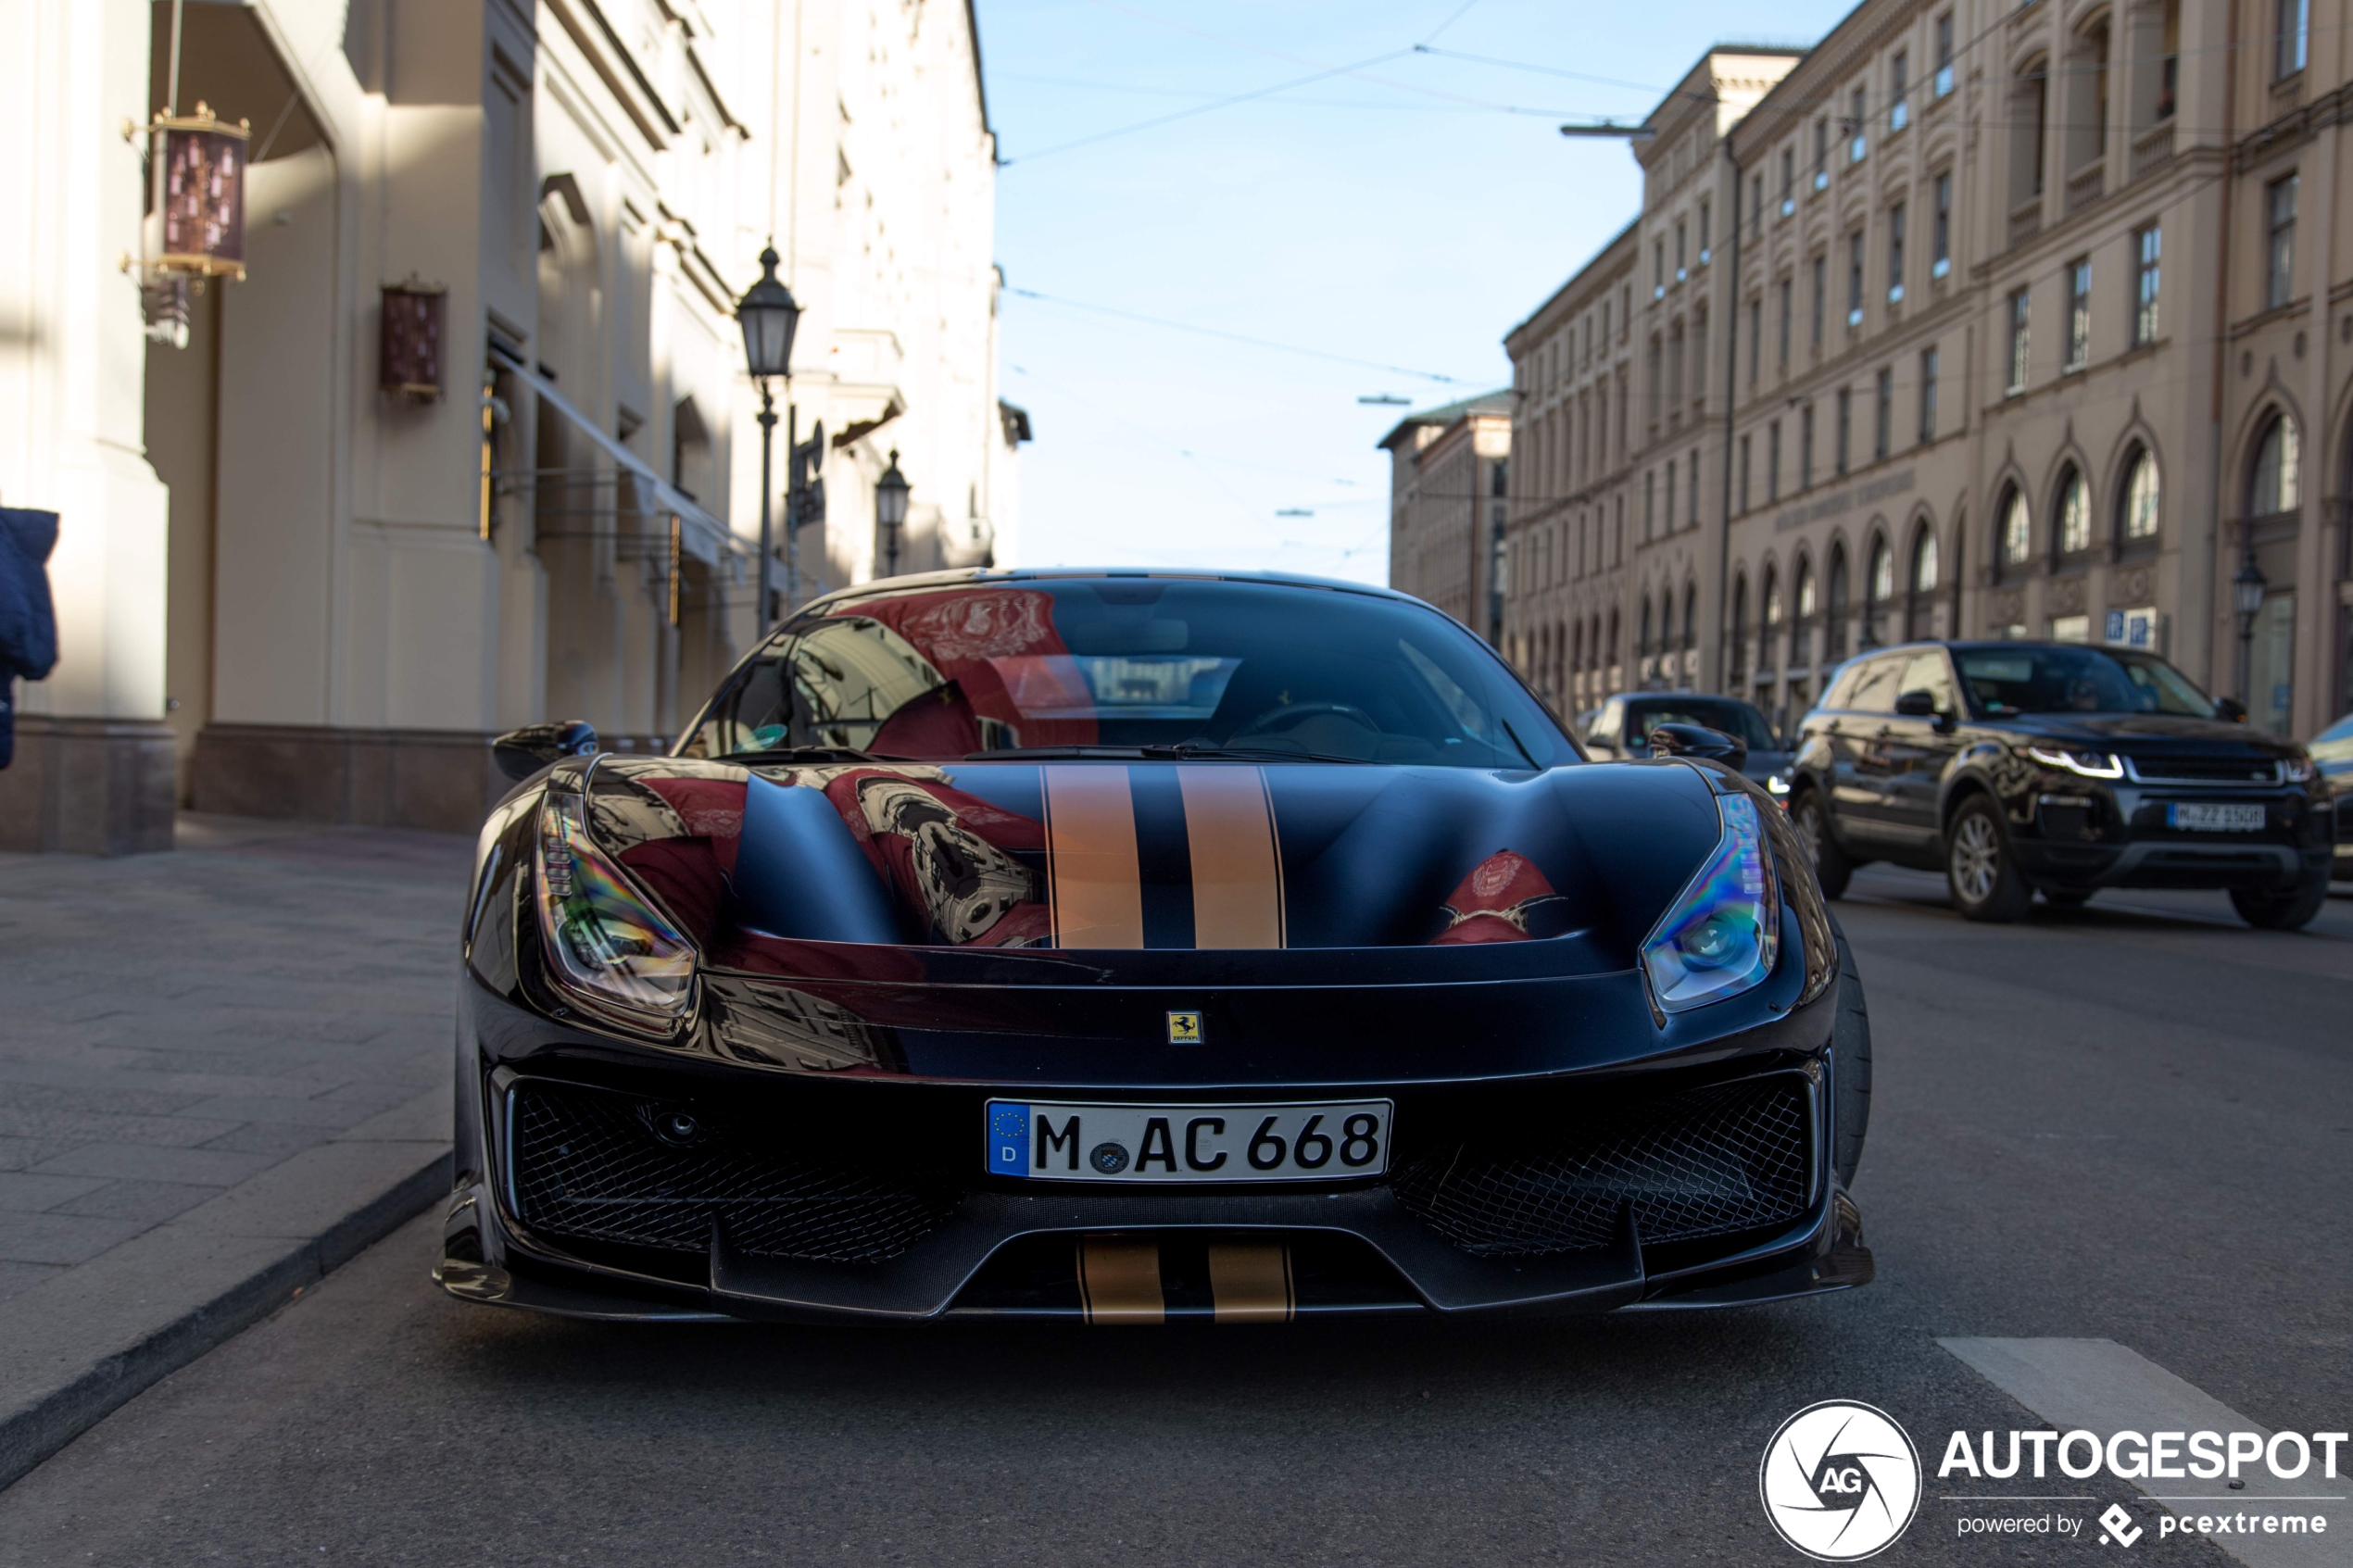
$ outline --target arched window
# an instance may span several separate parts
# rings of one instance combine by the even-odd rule
[[[1905,634],[1908,641],[1931,636],[1934,621],[1933,596],[1939,582],[1939,564],[1937,542],[1931,523],[1922,521],[1912,547],[1908,575],[1909,590],[1905,611]]]
[[[2070,464],[2063,471],[2057,495],[2057,521],[2056,542],[2058,554],[2063,557],[2077,555],[2089,550],[2092,541],[2088,490],[2080,470]]]
[[[1776,568],[1769,560],[1764,570],[1761,601],[1764,630],[1759,645],[1759,670],[1769,671],[1775,666],[1777,640],[1785,617],[1784,603]]]
[[[1894,596],[1894,574],[1893,552],[1885,536],[1881,534],[1874,537],[1871,550],[1869,586],[1869,600],[1874,604],[1882,604]]]
[[[1998,533],[1999,558],[2003,564],[2012,566],[2025,564],[2032,558],[2032,530],[2030,511],[2022,491],[2014,486],[2007,491],[1998,513],[2001,520]]]
[[[1688,652],[1696,647],[1697,589],[1695,583],[1687,583],[1684,599],[1682,624],[1682,646]]]
[[[1747,648],[1749,634],[1748,586],[1745,572],[1735,576],[1730,603],[1730,644],[1728,661],[1730,679],[1736,686],[1745,679],[1747,669]]]
[[[1639,656],[1647,656],[1653,646],[1653,612],[1651,600],[1646,594],[1641,601],[1640,630],[1637,650]]]
[[[2135,447],[2129,458],[2120,508],[2120,533],[2126,542],[2156,538],[2159,524],[2160,478],[2156,458],[2145,447]]]
[[[1843,543],[1833,545],[1830,559],[1826,658],[1831,660],[1842,659],[1846,656],[1850,596],[1848,558]]]
[[[1614,667],[1619,663],[1619,656],[1621,623],[1620,612],[1615,608],[1610,611],[1608,633],[1606,645],[1607,662]]]
[[[1793,668],[1810,665],[1812,622],[1818,608],[1816,580],[1809,562],[1801,559],[1796,569],[1794,614],[1791,625],[1789,663]]]
[[[1939,564],[1936,539],[1932,529],[1923,526],[1915,543],[1910,573],[1910,589],[1917,594],[1932,593],[1938,585]]]
[[[2279,412],[2268,423],[2259,441],[2251,476],[2248,515],[2261,517],[2296,510],[2300,504],[2300,471],[2298,433],[2291,417]]]

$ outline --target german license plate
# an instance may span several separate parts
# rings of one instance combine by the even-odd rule
[[[992,1175],[1063,1181],[1167,1183],[1309,1181],[1379,1175],[1388,1170],[1393,1106],[1390,1101],[1186,1105],[1048,1103],[990,1100],[986,1107],[986,1170]]]
[[[2259,832],[2266,826],[2266,808],[2259,804],[2196,803],[2172,803],[2168,805],[2168,825],[2178,830],[2206,832]]]

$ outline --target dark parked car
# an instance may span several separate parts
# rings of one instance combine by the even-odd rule
[[[1734,696],[1684,693],[1643,692],[1613,696],[1583,721],[1582,738],[1586,754],[1598,759],[1642,759],[1653,755],[1650,733],[1661,723],[1693,724],[1722,732],[1743,743],[1747,750],[1742,771],[1778,792],[1785,785],[1790,756],[1767,719],[1753,704]]]
[[[484,828],[459,980],[456,1177],[436,1277],[466,1299],[593,1317],[1144,1322],[1721,1306],[1843,1289],[1872,1274],[1849,1186],[1868,1123],[1869,1037],[1860,985],[1788,819],[1746,779],[1692,757],[1594,766],[1486,645],[1429,606],[1389,591],[1291,579],[1001,571],[888,579],[810,604],[750,651],[667,757],[598,755],[584,724],[545,724],[502,738],[501,760],[524,777]]]
[[[2038,888],[2054,904],[2079,904],[2103,887],[2224,888],[2249,924],[2285,929],[2308,923],[2326,898],[2334,829],[2313,759],[2298,746],[2250,729],[2160,657],[2066,643],[1954,643],[1908,644],[1851,661],[1802,721],[1788,798],[1793,820],[1814,850],[1824,892],[1837,897],[1855,866],[1876,859],[1945,872],[1955,906],[1970,920],[2009,921],[2022,914]]]
[[[2335,825],[2334,879],[2353,882],[2353,714],[2347,714],[2316,736],[2307,746],[2334,801]]]

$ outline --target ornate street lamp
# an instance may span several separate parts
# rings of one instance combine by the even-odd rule
[[[763,633],[776,617],[772,583],[773,432],[777,421],[769,383],[772,378],[789,378],[791,350],[800,311],[789,290],[775,275],[779,257],[771,245],[761,252],[762,275],[737,303],[736,315],[743,335],[749,371],[759,386],[762,405],[758,419],[762,431],[760,550],[758,574],[758,630]]]
[[[906,518],[911,486],[898,466],[899,451],[894,447],[889,454],[889,467],[876,482],[875,492],[877,522],[885,533],[887,566],[886,576],[897,576],[900,530]]]
[[[2251,539],[2246,545],[2241,568],[2232,580],[2234,592],[2239,641],[2238,690],[2242,706],[2251,706],[2251,646],[2254,624],[2262,608],[2269,583],[2258,565]]]

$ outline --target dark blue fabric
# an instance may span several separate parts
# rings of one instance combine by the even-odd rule
[[[0,508],[0,769],[7,766],[13,756],[14,680],[44,680],[54,667],[57,657],[56,621],[45,566],[57,538],[59,520],[56,511]]]

